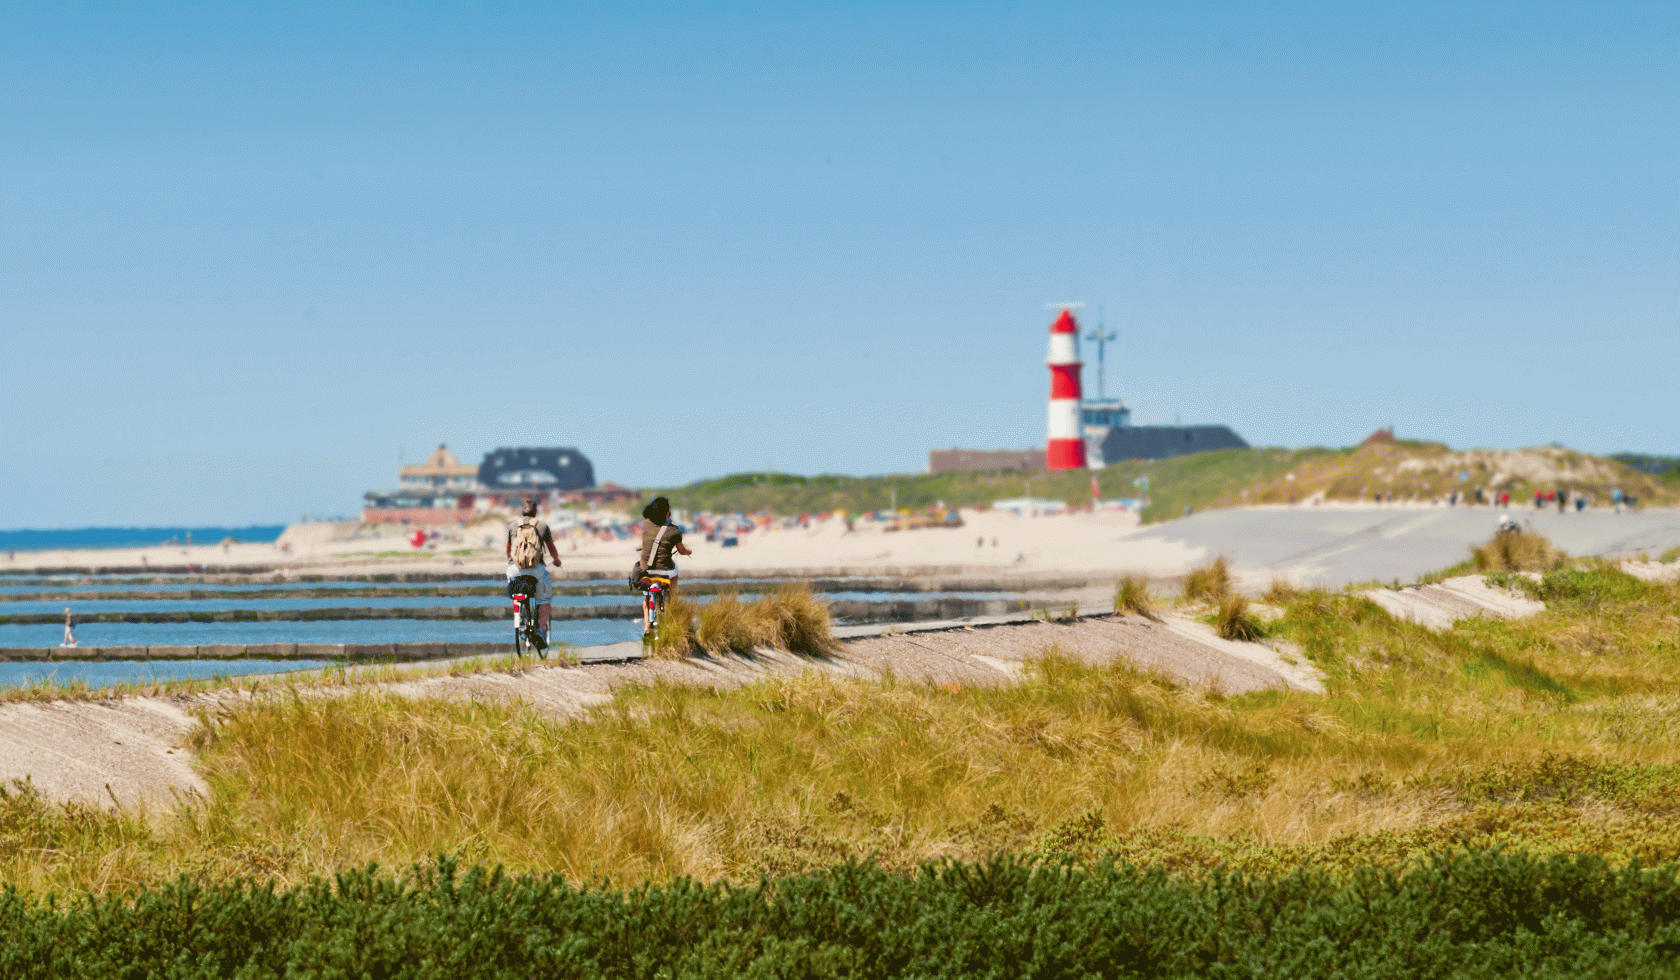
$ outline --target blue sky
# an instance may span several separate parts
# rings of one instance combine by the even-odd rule
[[[1463,447],[1564,443],[1591,451],[1680,452],[1675,373],[1680,347],[1680,9],[1670,5],[1025,4],[479,5],[0,5],[0,408],[7,422],[0,472],[0,527],[257,522],[356,512],[362,490],[394,485],[397,460],[418,461],[441,440],[472,462],[497,445],[577,445],[604,479],[649,486],[751,469],[861,473],[920,471],[929,448],[1043,445],[1047,301],[1084,300],[1120,333],[1106,372],[1140,423],[1227,422],[1255,445],[1350,445],[1379,425]]]

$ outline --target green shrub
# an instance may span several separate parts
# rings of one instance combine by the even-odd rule
[[[370,865],[285,892],[250,882],[205,889],[186,881],[119,899],[87,899],[55,907],[0,893],[0,977],[436,977],[1037,977],[1330,977],[1387,978],[1671,976],[1680,964],[1680,886],[1673,867],[1612,869],[1599,859],[1481,851],[1442,856],[1404,875],[1367,869],[1345,879],[1307,871],[1272,878],[1220,872],[1194,881],[1107,861],[1091,867],[1002,856],[977,864],[926,864],[908,875],[854,862],[754,886],[702,886],[687,880],[629,890],[570,886],[558,877],[524,878],[477,866],[463,874],[449,857],[397,879]],[[1088,835],[1092,826],[1068,826],[1070,835]]]

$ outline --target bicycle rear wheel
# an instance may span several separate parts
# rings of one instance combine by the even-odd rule
[[[527,638],[527,632],[529,617],[529,610],[523,603],[520,608],[516,610],[514,628],[514,652],[516,656],[522,656],[529,652],[529,642]]]

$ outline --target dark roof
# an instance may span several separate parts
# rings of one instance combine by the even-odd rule
[[[478,470],[478,482],[483,486],[495,491],[530,490],[572,490],[593,487],[595,483],[591,461],[573,447],[536,448],[532,447],[504,448],[487,453]],[[547,475],[552,480],[533,481],[532,476]]]
[[[1102,458],[1107,464],[1130,459],[1158,459],[1213,450],[1233,448],[1248,448],[1248,444],[1226,425],[1205,425],[1201,426],[1136,426],[1111,428],[1101,445]]]

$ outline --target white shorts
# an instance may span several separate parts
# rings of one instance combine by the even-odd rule
[[[551,604],[551,581],[549,571],[545,563],[531,568],[521,569],[510,562],[507,567],[507,579],[510,583],[518,575],[531,575],[537,580],[537,588],[534,600],[537,605]]]

